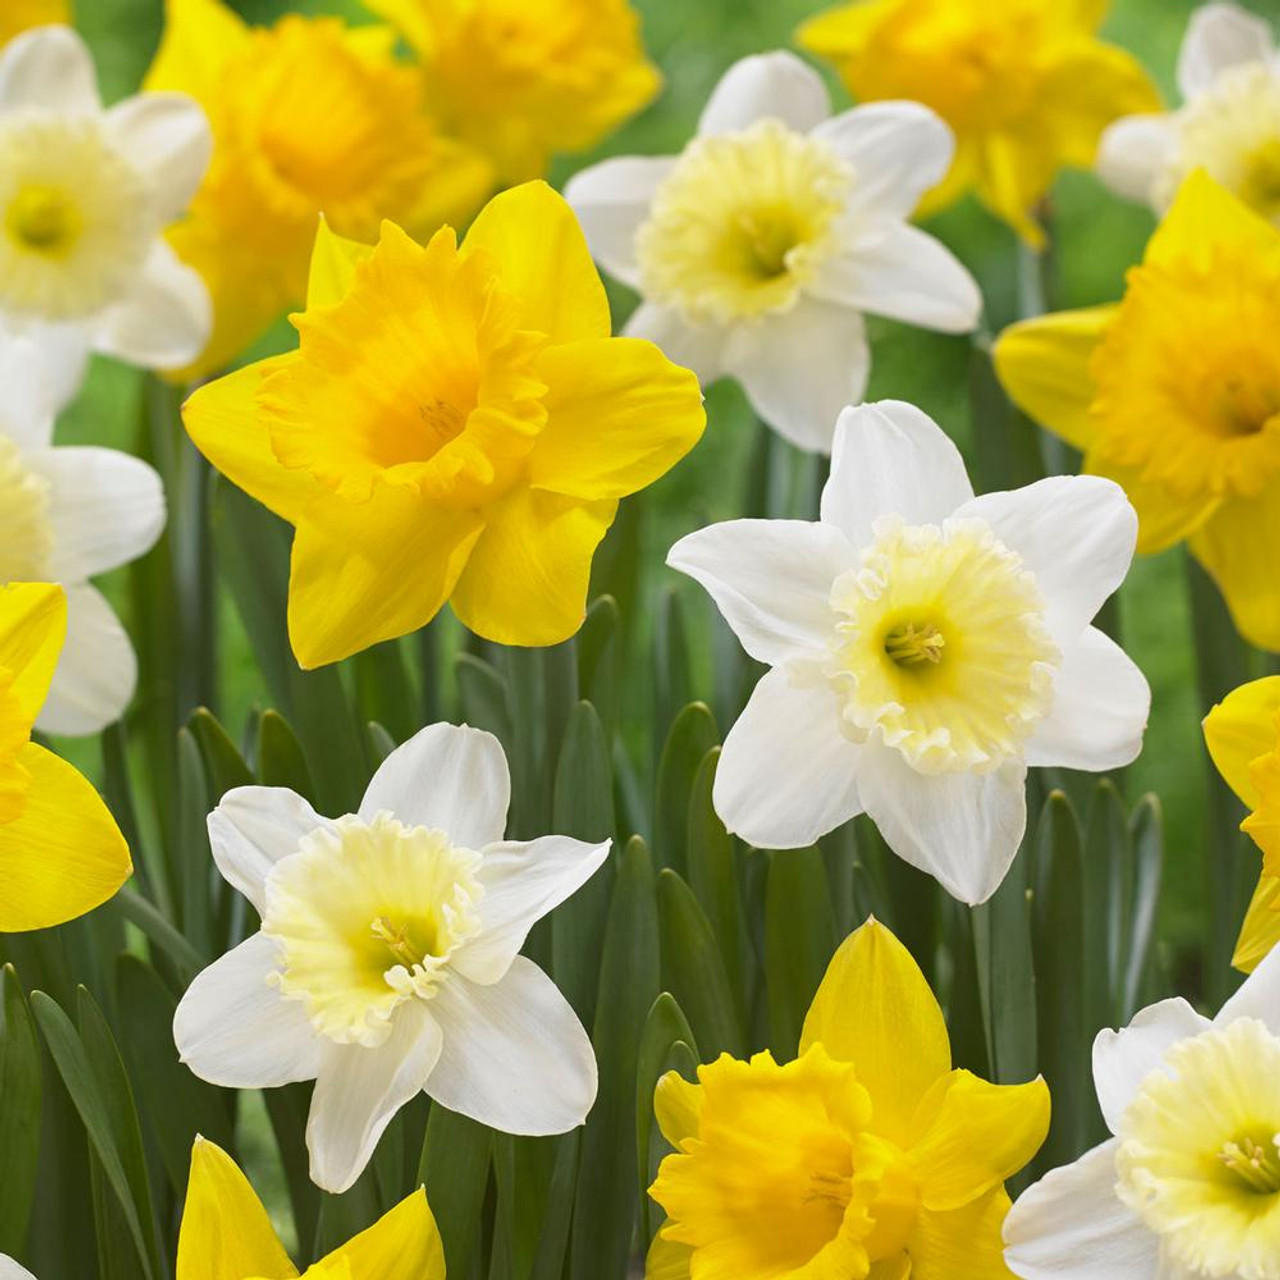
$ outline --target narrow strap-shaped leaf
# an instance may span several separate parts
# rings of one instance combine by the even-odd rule
[[[439,1104],[432,1104],[418,1171],[418,1183],[423,1185],[442,1238],[449,1276],[468,1276],[480,1241],[482,1211],[488,1186],[493,1134],[491,1130],[473,1120],[450,1111]]]
[[[0,1188],[0,1253],[22,1256],[24,1251],[40,1148],[42,1084],[40,1047],[31,1014],[13,965],[5,965],[0,971]]]

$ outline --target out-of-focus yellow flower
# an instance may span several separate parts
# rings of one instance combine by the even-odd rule
[[[1240,686],[1211,710],[1203,725],[1209,751],[1222,777],[1251,812],[1241,825],[1263,852],[1261,877],[1237,944],[1233,965],[1250,973],[1280,940],[1280,676],[1273,676]]]
[[[112,896],[132,870],[128,848],[115,822],[91,784],[70,765],[29,738],[48,690],[62,647],[66,624],[66,599],[59,585],[14,583],[0,590],[0,931],[13,932],[49,927],[83,915]]]
[[[70,0],[6,0],[0,7],[0,45],[22,31],[39,25],[70,24],[72,20]]]
[[[188,1191],[180,1232],[176,1270],[177,1280],[243,1280],[247,1277],[281,1280],[299,1275],[271,1226],[269,1215],[242,1172],[221,1148],[198,1136],[193,1147]],[[444,1280],[446,1272],[441,1240],[424,1192],[421,1187],[368,1228],[308,1268],[302,1280]]]
[[[872,920],[846,939],[831,964],[806,1018],[798,1060],[780,1067],[766,1051],[743,1063],[727,1056],[699,1069],[696,1085],[671,1072],[659,1082],[654,1103],[662,1132],[678,1151],[664,1160],[651,1193],[669,1215],[648,1257],[648,1280],[733,1276],[737,1280],[774,1280],[778,1277],[945,1277],[949,1280],[986,1280],[1010,1274],[1002,1262],[1001,1226],[1010,1204],[1002,1184],[1035,1154],[1047,1132],[1051,1102],[1043,1079],[1016,1086],[995,1086],[953,1066],[943,1013],[913,959],[888,929]]]
[[[198,390],[183,411],[194,442],[219,470],[295,526],[288,622],[294,651],[303,667],[323,665],[426,624],[448,599],[463,622],[480,635],[504,644],[546,645],[567,639],[583,619],[591,558],[615,516],[619,499],[652,483],[694,446],[706,424],[697,379],[643,339],[613,338],[607,299],[578,224],[564,200],[543,183],[530,183],[496,197],[477,218],[463,244],[445,227],[423,248],[389,222],[374,249],[343,242],[323,228],[317,246],[306,313],[296,318],[300,350],[256,364]]]
[[[321,212],[339,234],[371,240],[384,216],[420,232],[471,215],[493,183],[490,165],[470,149],[443,137],[425,111],[421,77],[393,57],[394,32],[384,27],[349,28],[338,19],[287,16],[270,29],[250,28],[219,0],[168,0],[165,36],[145,82],[149,89],[178,89],[196,98],[208,114],[216,142],[212,164],[187,218],[170,236],[179,255],[203,274],[215,301],[215,332],[200,359],[179,375],[187,378],[224,367],[277,316],[304,298],[309,256]]]
[[[450,132],[484,150],[492,158],[504,183],[515,183],[544,175],[552,154],[589,149],[653,99],[661,87],[661,73],[645,58],[637,15],[628,0],[364,0],[370,9],[399,26],[423,62],[430,104]]]
[[[923,214],[945,207],[969,189],[1034,246],[1045,238],[1033,214],[1062,166],[1092,166],[1102,130],[1118,116],[1157,109],[1159,97],[1145,72],[1132,55],[1095,37],[1108,6],[1105,0],[856,0],[816,16],[798,29],[797,40],[808,50],[835,63],[850,91],[861,100],[912,99],[930,106],[949,123],[957,137],[957,153],[948,177],[924,201]]]
[[[1280,326],[1280,232],[1199,171],[1188,182],[1148,247],[1144,263],[1130,273],[1123,303],[1028,320],[1004,332],[995,348],[996,367],[1009,394],[1026,412],[1085,453],[1085,468],[1121,483],[1139,513],[1139,552],[1156,552],[1184,540],[1218,584],[1241,634],[1258,646],[1280,650],[1280,576],[1276,571],[1276,549],[1280,544],[1280,349],[1273,338]]]

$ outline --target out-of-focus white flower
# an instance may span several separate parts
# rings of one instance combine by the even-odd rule
[[[0,1280],[36,1280],[33,1275],[7,1255],[0,1255]]]
[[[918,409],[898,401],[846,409],[837,425],[831,476],[822,495],[820,522],[741,520],[710,526],[677,542],[667,562],[704,585],[750,655],[770,666],[724,744],[712,799],[726,827],[760,848],[800,848],[865,810],[893,850],[967,903],[984,902],[1003,880],[1026,826],[1024,778],[1029,764],[1102,771],[1129,763],[1140,749],[1151,697],[1144,677],[1120,648],[1089,623],[1127,573],[1135,546],[1137,517],[1119,485],[1094,476],[1053,477],[1019,490],[975,498],[959,454],[942,430]]]
[[[1113,1137],[1071,1164],[1050,1173],[1019,1199],[1005,1221],[1006,1263],[1023,1280],[1155,1280],[1212,1277],[1222,1280],[1276,1280],[1280,1275],[1280,951],[1273,951],[1211,1022],[1178,998],[1147,1007],[1122,1031],[1103,1030],[1094,1044],[1093,1071],[1100,1107]]]
[[[53,397],[39,348],[27,338],[0,339],[0,581],[59,582],[65,589],[67,608],[66,642],[46,701],[36,723],[43,731],[64,734],[94,734],[120,717],[134,694],[137,672],[136,656],[129,638],[107,601],[88,579],[140,557],[154,545],[165,525],[166,508],[162,482],[151,466],[125,453],[101,447],[55,447],[52,443],[54,412]]]
[[[724,374],[738,378],[758,413],[785,437],[805,449],[830,452],[832,426],[842,406],[861,400],[871,366],[863,315],[868,312],[937,330],[966,333],[980,321],[981,295],[971,275],[944,246],[907,222],[925,192],[937,184],[950,167],[955,141],[946,123],[920,103],[881,101],[833,117],[822,78],[792,54],[777,52],[745,58],[725,73],[702,114],[697,134],[680,156],[611,159],[575,175],[565,190],[599,263],[644,296],[626,331],[653,340],[708,384]]]
[[[475,729],[438,723],[423,730],[384,760],[356,813],[332,821],[287,789],[247,786],[228,793],[208,820],[212,849],[220,872],[260,913],[262,929],[197,976],[178,1007],[173,1030],[183,1059],[199,1077],[230,1088],[263,1088],[316,1079],[307,1133],[312,1179],[324,1189],[340,1193],[357,1180],[394,1113],[423,1089],[440,1104],[505,1132],[536,1135],[564,1132],[583,1122],[596,1094],[596,1066],[590,1042],[572,1009],[546,974],[519,952],[533,924],[578,889],[604,862],[609,848],[551,835],[526,843],[503,841],[510,787],[506,758],[496,738]]]
[[[1100,143],[1098,173],[1111,188],[1128,199],[1150,204],[1157,213],[1165,212],[1188,174],[1200,168],[1263,216],[1280,222],[1280,54],[1267,21],[1233,3],[1219,2],[1203,6],[1193,14],[1180,54],[1178,80],[1185,104],[1171,113],[1127,116],[1110,126]]]
[[[190,97],[171,93],[144,93],[104,109],[97,90],[95,68],[85,43],[68,27],[52,26],[31,29],[14,39],[0,55],[0,317],[6,330],[35,336],[51,353],[59,405],[77,390],[88,351],[95,350],[147,368],[177,368],[190,362],[202,349],[212,324],[209,297],[199,274],[180,263],[163,238],[163,229],[180,217],[203,176],[212,148],[204,112]]]

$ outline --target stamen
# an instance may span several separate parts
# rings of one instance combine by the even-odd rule
[[[936,625],[932,623],[919,627],[914,623],[907,623],[891,630],[885,638],[884,651],[898,666],[915,667],[926,663],[936,665],[941,662],[945,639]]]
[[[1239,1142],[1228,1142],[1219,1154],[1219,1159],[1229,1171],[1245,1183],[1250,1190],[1263,1195],[1272,1195],[1280,1193],[1280,1158],[1275,1139],[1269,1144],[1261,1144],[1246,1136]]]
[[[830,1202],[843,1206],[848,1204],[851,1197],[852,1177],[829,1173],[815,1172],[810,1174],[810,1190],[805,1199],[805,1203]]]
[[[396,958],[407,967],[411,968],[422,963],[424,956],[409,942],[407,926],[395,926],[387,916],[381,916],[372,923],[371,930],[373,937],[384,943]]]

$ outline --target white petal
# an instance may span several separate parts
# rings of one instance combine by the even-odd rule
[[[838,256],[824,263],[810,290],[814,296],[852,308],[934,330],[955,333],[968,333],[978,326],[984,302],[977,283],[960,261],[939,240],[906,223],[885,221],[859,230]]]
[[[836,695],[816,669],[793,675],[781,666],[767,673],[757,684],[743,712],[726,738],[714,781],[713,804],[726,828],[760,849],[804,848],[861,812],[858,783],[863,751],[841,733]]]
[[[1005,1262],[1021,1280],[1156,1280],[1160,1274],[1158,1238],[1115,1195],[1117,1142],[1113,1140],[1091,1150],[1071,1165],[1054,1170],[1020,1196],[1004,1223]]]
[[[67,633],[49,693],[35,723],[44,732],[76,736],[95,734],[120,718],[132,699],[137,684],[137,661],[131,640],[106,599],[93,586],[84,583],[66,586]]]
[[[724,353],[725,370],[739,379],[754,408],[777,432],[803,450],[830,453],[834,425],[841,409],[862,399],[871,365],[862,314],[842,306],[803,296],[790,311],[730,330]]]
[[[883,101],[860,106],[822,122],[812,135],[830,145],[853,168],[854,180],[851,209],[904,220],[912,215],[924,194],[937,185],[947,173],[954,155],[955,141],[950,127],[933,111],[920,103],[905,101]]]
[[[861,548],[872,542],[874,521],[885,515],[899,514],[907,524],[939,524],[974,496],[960,453],[948,436],[926,413],[902,401],[883,401],[848,408],[841,413],[836,427],[831,472],[821,497],[821,521],[841,529],[854,547]]]
[[[261,917],[265,908],[265,881],[276,863],[296,852],[302,838],[320,828],[333,829],[331,820],[316,813],[307,800],[285,787],[243,786],[228,791],[208,817],[207,824],[213,857],[223,878],[252,904]]]
[[[574,175],[565,187],[564,196],[578,217],[595,260],[616,278],[634,287],[639,286],[635,250],[635,234],[648,217],[652,199],[658,187],[674,168],[676,160],[670,157],[618,157],[590,167]]]
[[[41,323],[27,323],[19,326],[9,317],[11,329],[30,339],[38,347],[53,411],[58,413],[75,399],[83,383],[87,368],[90,351],[89,335],[83,325],[74,323],[51,324]]]
[[[1236,993],[1225,1003],[1215,1021],[1216,1025],[1226,1025],[1239,1018],[1255,1018],[1266,1024],[1273,1034],[1280,1036],[1280,945],[1265,957]]]
[[[266,1088],[316,1078],[327,1042],[315,1033],[300,1001],[284,998],[268,976],[279,971],[277,943],[258,932],[197,975],[180,1002],[174,1020],[174,1039],[182,1059],[199,1078],[227,1088]]]
[[[95,349],[148,369],[177,369],[194,361],[204,349],[212,327],[212,309],[208,291],[200,274],[180,261],[166,242],[157,239],[129,295],[106,312],[95,338]]]
[[[422,1091],[441,1052],[441,1029],[425,1005],[411,1000],[397,1009],[390,1038],[378,1048],[334,1044],[327,1046],[316,1080],[306,1132],[312,1182],[335,1195],[349,1189],[367,1165],[380,1138],[398,1110]]]
[[[1128,116],[1116,121],[1105,130],[1100,141],[1096,165],[1100,178],[1115,193],[1129,200],[1146,204],[1155,204],[1158,180],[1168,165],[1175,143],[1175,132],[1171,117],[1166,115],[1145,114]]]
[[[181,216],[196,192],[208,166],[212,150],[212,137],[206,116],[195,100],[181,93],[143,93],[118,103],[107,112],[106,122],[114,140],[136,170],[145,176],[151,187],[156,225],[166,225]]]
[[[70,446],[49,449],[29,456],[26,464],[50,483],[49,514],[54,542],[48,571],[55,581],[80,581],[136,560],[152,548],[163,530],[166,517],[165,495],[160,477],[150,465],[124,452],[95,446]]]
[[[1200,7],[1192,14],[1179,56],[1177,76],[1181,93],[1188,99],[1210,90],[1221,72],[1233,66],[1245,63],[1268,61],[1275,47],[1270,27],[1266,21],[1233,3],[1212,3]]]
[[[1140,1010],[1123,1030],[1104,1029],[1096,1036],[1092,1053],[1093,1075],[1100,1107],[1110,1131],[1117,1133],[1124,1114],[1144,1080],[1161,1067],[1167,1051],[1180,1041],[1199,1035],[1212,1025],[1180,997],[1165,1000]]]
[[[548,835],[529,842],[503,842],[485,848],[478,877],[485,891],[479,906],[482,932],[453,956],[450,963],[468,980],[485,985],[501,980],[525,942],[532,925],[574,894],[606,862],[611,841],[595,845],[559,835]]]
[[[1115,642],[1091,626],[1065,653],[1054,680],[1054,703],[1048,716],[1037,725],[1024,753],[1030,767],[1062,767],[1096,772],[1120,768],[1132,762],[1139,755],[1150,712],[1151,692],[1144,674]]]
[[[479,986],[455,974],[442,987],[430,1006],[444,1033],[442,1056],[426,1084],[427,1094],[446,1107],[508,1134],[545,1135],[565,1132],[583,1123],[594,1102],[597,1089],[597,1069],[592,1046],[576,1015],[550,978],[526,957],[517,956],[505,976],[496,984]]]
[[[728,69],[715,88],[701,116],[698,127],[699,135],[737,133],[763,118],[778,119],[796,131],[807,133],[830,116],[830,99],[821,76],[798,57],[784,50],[745,57]]]
[[[36,1280],[32,1274],[11,1258],[6,1255],[0,1255],[0,1280]]]
[[[705,588],[749,655],[760,661],[774,666],[791,657],[825,649],[833,635],[833,617],[829,602],[834,579],[856,563],[856,556],[841,532],[830,525],[792,520],[741,519],[708,526],[682,538],[669,551],[666,564],[694,579]]]
[[[676,310],[643,302],[631,315],[624,327],[626,336],[644,338],[655,343],[672,362],[692,370],[698,377],[704,388],[724,374],[724,350],[728,335],[727,329],[710,326],[693,327],[685,323]]]
[[[987,521],[1004,544],[1017,553],[1035,577],[1046,602],[1046,622],[1057,643],[1065,649],[1084,629],[1125,579],[1135,551],[1138,525],[1137,514],[1120,486],[1100,476],[1053,476],[1016,490],[981,495],[955,512],[957,517],[979,517]]]
[[[51,382],[40,347],[33,338],[25,336],[0,337],[0,434],[10,438],[23,453],[48,448],[52,437],[55,404]]]
[[[868,746],[864,751],[859,783],[863,804],[890,848],[907,862],[937,879],[953,897],[972,906],[986,901],[1001,884],[1015,856],[1026,827],[1025,766],[1012,760],[993,772],[924,775],[911,768],[896,750],[883,746]]]
[[[43,26],[23,32],[8,43],[0,57],[0,113],[28,107],[37,107],[64,114],[93,115],[101,110],[93,60],[87,45],[71,28],[64,26]]]
[[[510,800],[510,777],[504,750],[496,737],[479,729],[442,723],[428,726],[393,751],[383,762],[368,785],[358,813],[366,822],[379,812],[388,811],[403,823],[444,831],[456,845],[478,850],[503,839]]]

